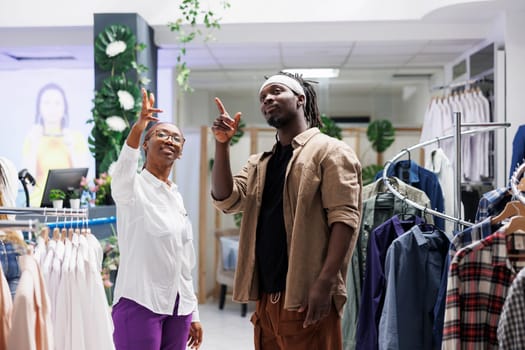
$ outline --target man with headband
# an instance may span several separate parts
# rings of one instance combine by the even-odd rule
[[[242,212],[238,259],[233,292],[233,300],[244,303],[256,299],[256,309],[253,315],[255,350],[295,349],[322,350],[342,349],[341,316],[346,297],[345,282],[349,258],[355,246],[361,214],[361,165],[355,153],[347,144],[321,133],[319,129],[322,125],[318,109],[316,93],[311,84],[300,77],[281,72],[265,80],[259,91],[260,109],[268,124],[275,128],[277,141],[271,150],[250,156],[247,163],[237,175],[232,176],[229,157],[229,143],[238,128],[241,113],[237,113],[232,120],[219,98],[215,99],[220,114],[211,127],[216,139],[215,156],[212,174],[212,198],[215,206],[226,213]]]

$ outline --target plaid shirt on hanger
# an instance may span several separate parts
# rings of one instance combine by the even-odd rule
[[[513,198],[509,193],[509,187],[504,187],[502,188],[498,188],[488,192],[483,195],[479,202],[478,207],[475,218],[476,223],[480,222],[489,217],[497,214],[502,211],[506,204],[508,202]]]
[[[502,229],[484,239],[473,243],[457,252],[452,261],[448,278],[446,304],[442,349],[497,349],[498,344],[497,335],[497,328],[503,305],[510,286],[517,272],[508,259],[505,233]]]

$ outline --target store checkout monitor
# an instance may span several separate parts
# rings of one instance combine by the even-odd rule
[[[80,184],[82,177],[86,177],[88,172],[88,168],[70,168],[66,169],[49,169],[40,207],[52,207],[52,202],[49,198],[50,189],[62,189],[66,194],[75,189],[79,189],[81,188]],[[64,202],[64,207],[69,207],[69,201],[67,198]]]

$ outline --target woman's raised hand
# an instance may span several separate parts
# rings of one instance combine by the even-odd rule
[[[230,141],[237,131],[239,124],[241,116],[241,112],[236,113],[233,119],[229,115],[220,99],[216,97],[214,100],[218,108],[220,115],[215,120],[211,129],[212,129],[216,140],[220,143],[226,143]]]
[[[159,113],[163,112],[162,110],[154,107],[155,98],[153,93],[148,94],[145,88],[142,88],[142,108],[140,114],[139,120],[146,124],[151,121],[156,122],[158,121],[158,118],[153,116],[153,113]]]

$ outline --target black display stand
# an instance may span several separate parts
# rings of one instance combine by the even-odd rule
[[[157,63],[158,49],[154,41],[154,34],[153,30],[141,16],[135,13],[111,13],[109,14],[94,14],[94,40],[107,26],[116,24],[128,26],[136,38],[137,43],[141,43],[146,45],[145,49],[138,53],[136,59],[138,65],[142,64],[148,68],[147,72],[141,74],[150,80],[147,89],[156,95],[157,83]],[[111,75],[111,72],[103,71],[95,63],[95,90],[100,90],[103,80]],[[130,70],[129,74],[130,80],[137,81],[137,74],[135,70]]]

